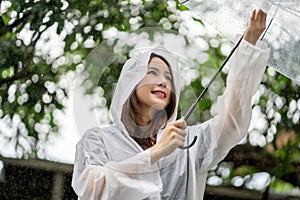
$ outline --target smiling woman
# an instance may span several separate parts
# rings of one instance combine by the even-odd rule
[[[167,120],[173,115],[176,103],[175,88],[172,72],[168,61],[162,56],[152,53],[149,60],[147,73],[144,77],[138,84],[124,105],[122,115],[122,121],[130,135],[144,150],[153,146],[156,142],[156,135],[159,130],[167,124]]]
[[[268,57],[269,52],[266,46],[260,42],[256,42],[264,29],[265,15],[262,11],[253,12],[250,24],[245,33],[243,39],[232,58],[227,79],[227,87],[223,95],[219,97],[216,103],[216,116],[209,120],[200,124],[187,125],[184,119],[177,119],[177,111],[180,92],[180,74],[177,64],[177,59],[167,50],[160,48],[152,49],[126,61],[122,69],[114,94],[110,108],[115,123],[106,127],[99,127],[88,130],[77,145],[72,184],[75,191],[80,199],[112,199],[117,200],[166,199],[170,200],[177,199],[200,200],[203,196],[208,170],[221,161],[232,147],[245,137],[251,118],[251,98],[256,91],[262,78]],[[185,146],[186,134],[199,138],[189,151],[178,148]]]

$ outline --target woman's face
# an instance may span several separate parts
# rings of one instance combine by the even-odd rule
[[[149,109],[153,108],[158,110],[166,108],[170,102],[171,96],[171,84],[172,76],[170,70],[168,66],[164,61],[157,57],[153,57],[149,63],[148,68],[147,74],[145,76],[137,86],[136,93],[142,111],[149,111]]]

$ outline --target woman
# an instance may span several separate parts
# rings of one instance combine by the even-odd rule
[[[235,145],[246,135],[251,117],[251,98],[256,91],[263,75],[268,57],[269,51],[262,43],[257,41],[265,27],[266,15],[260,9],[252,14],[249,25],[245,31],[243,40],[232,58],[227,79],[227,87],[223,95],[218,98],[215,108],[217,115],[213,118],[199,125],[187,126],[183,119],[176,120],[176,113],[180,89],[177,66],[172,56],[159,48],[135,58],[128,59],[123,68],[114,95],[111,106],[114,124],[110,126],[90,129],[86,133],[77,146],[72,185],[75,191],[80,199],[120,199],[124,200],[159,199],[202,199],[208,170],[222,160],[231,148]],[[188,161],[184,150],[177,148],[185,145],[185,137],[188,133],[192,139],[195,135],[199,138],[191,149]]]

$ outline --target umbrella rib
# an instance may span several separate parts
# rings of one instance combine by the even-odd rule
[[[295,15],[299,17],[299,15],[300,11],[295,9],[294,7],[294,9],[287,6],[273,3],[273,5],[277,7],[278,10],[278,8],[282,8],[282,10],[284,10],[290,13],[294,13]]]
[[[298,17],[300,17],[299,12],[300,14],[300,11],[298,10],[295,9],[297,8],[292,8],[281,4],[282,2],[286,3],[291,2],[297,2],[295,1],[270,1],[272,5],[273,5],[278,8],[276,9],[277,11],[280,7],[283,10],[287,11],[288,13],[292,13]]]
[[[298,2],[294,0],[281,0],[277,1],[270,1],[271,3],[277,7],[277,10],[279,6],[280,7],[284,10],[290,13],[294,13],[297,17],[300,17],[299,12],[300,14],[300,11],[299,11],[295,9],[290,8],[286,6],[281,5],[279,4],[283,2],[285,3],[289,3]],[[185,0],[181,2],[180,3],[180,4],[184,4],[188,2],[189,1],[191,0]]]
[[[273,20],[273,19],[272,17],[267,27],[262,36],[260,40],[262,41],[268,30]]]
[[[270,2],[288,2],[286,3],[293,2],[297,2],[297,0],[279,0],[275,1],[276,0]]]
[[[189,1],[190,0],[186,0],[184,1],[179,3],[182,4],[183,4]]]

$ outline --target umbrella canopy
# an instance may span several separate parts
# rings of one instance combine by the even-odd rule
[[[255,9],[259,8],[268,14],[268,21],[272,21],[267,32],[263,37],[264,41],[268,42],[271,49],[270,59],[267,64],[277,71],[282,74],[293,80],[295,83],[300,84],[300,0],[218,0],[212,0],[208,1],[202,0],[187,0],[181,3],[197,14],[201,20],[208,23],[214,27],[223,35],[227,37],[232,41],[236,41],[236,34],[242,34],[248,23],[251,12]]]

